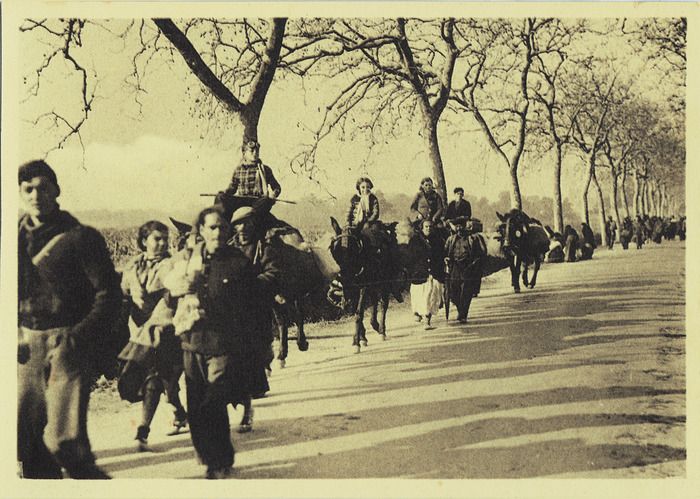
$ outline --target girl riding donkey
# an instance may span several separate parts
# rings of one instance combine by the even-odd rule
[[[137,243],[142,252],[129,262],[123,274],[122,291],[130,300],[129,328],[132,337],[118,357],[125,362],[119,381],[120,395],[128,401],[143,401],[142,421],[137,429],[136,438],[139,451],[147,450],[147,441],[150,431],[150,426],[158,406],[161,394],[165,392],[168,401],[175,409],[172,435],[177,433],[187,425],[186,412],[179,398],[179,379],[183,372],[182,353],[172,327],[148,328],[147,324],[157,304],[166,292],[162,280],[171,268],[168,250],[168,227],[157,221],[150,221],[139,227]]]

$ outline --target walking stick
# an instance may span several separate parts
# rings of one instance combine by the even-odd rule
[[[252,200],[256,200],[261,199],[260,197],[250,196],[239,196],[235,195],[230,198],[237,199]],[[276,198],[270,198],[277,202],[285,203],[290,204],[297,204],[296,201],[287,200]],[[199,197],[214,197],[219,194],[201,193]]]
[[[449,259],[446,258],[445,267],[445,274],[446,274],[444,290],[444,298],[446,323],[449,320],[450,304],[450,283],[451,279],[449,269]]]

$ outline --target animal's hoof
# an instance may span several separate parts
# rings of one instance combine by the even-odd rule
[[[386,334],[381,334],[380,336],[382,341],[386,341],[387,339],[387,338]]]
[[[277,363],[279,368],[281,369],[285,368],[286,364],[286,359],[278,359]]]
[[[307,340],[305,340],[297,342],[298,349],[303,352],[308,350],[309,346],[309,344]]]
[[[252,431],[252,423],[248,424],[241,423],[238,427],[237,429],[237,433],[247,433]]]
[[[361,350],[359,345],[356,345],[354,348],[354,352],[355,354],[359,354]]]
[[[361,345],[365,347],[369,346],[368,345],[368,341],[366,339],[362,339],[364,340],[361,340]]]
[[[370,324],[373,330],[377,332],[381,331],[380,330],[380,326],[378,322],[371,322]]]

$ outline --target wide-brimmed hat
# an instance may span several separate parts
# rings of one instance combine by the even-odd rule
[[[237,209],[233,214],[230,222],[232,225],[243,221],[251,217],[254,213],[253,207],[248,206],[244,206]]]

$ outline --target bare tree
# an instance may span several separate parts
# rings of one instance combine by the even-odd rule
[[[582,200],[582,219],[590,225],[588,195],[591,184],[596,188],[600,208],[600,228],[604,245],[608,243],[605,233],[605,223],[606,219],[604,195],[596,174],[597,156],[602,153],[606,138],[612,122],[611,111],[616,104],[626,99],[629,85],[621,83],[617,74],[607,69],[604,61],[591,59],[580,65],[577,78],[571,80],[571,84],[567,91],[567,99],[574,104],[570,108],[578,110],[574,122],[572,138],[583,158],[586,170]]]
[[[88,28],[109,33],[134,51],[113,56],[130,58],[132,70],[124,79],[139,106],[141,97],[147,92],[146,81],[149,69],[156,60],[164,60],[170,67],[177,67],[176,56],[180,56],[199,85],[189,97],[193,103],[192,112],[211,122],[227,123],[232,119],[241,122],[243,139],[258,139],[258,127],[265,100],[279,67],[292,74],[301,72],[316,59],[324,56],[322,43],[318,40],[300,42],[299,32],[304,29],[304,22],[300,20],[294,23],[294,28],[287,38],[287,18],[261,19],[216,19],[200,18],[175,20],[158,18],[125,21],[80,19],[25,20],[20,30],[36,35],[39,41],[53,48],[35,72],[30,90],[30,97],[38,95],[43,71],[61,56],[71,63],[82,78],[82,116],[76,121],[55,110],[41,115],[38,120],[51,119],[65,130],[56,147],[62,147],[71,136],[79,136],[93,106],[98,74],[85,69],[74,54],[74,48],[82,46],[83,33]]]
[[[326,107],[321,124],[315,129],[314,140],[294,159],[297,164],[308,169],[314,167],[319,146],[325,138],[336,132],[342,136],[350,130],[367,132],[371,147],[389,136],[395,136],[399,126],[404,126],[412,121],[417,122],[420,133],[425,140],[433,177],[442,195],[447,196],[446,183],[438,136],[440,118],[447,104],[455,64],[458,54],[454,39],[455,20],[451,18],[434,20],[398,18],[373,20],[361,19],[335,19],[306,34],[309,39],[324,40],[331,45],[323,55],[337,57],[329,60],[321,72],[342,83],[339,91]],[[361,115],[358,123],[354,115]]]
[[[518,171],[525,149],[528,125],[528,116],[531,101],[529,80],[534,59],[549,48],[545,46],[538,47],[535,41],[536,33],[554,21],[548,18],[544,19],[527,18],[522,20],[468,20],[459,22],[456,29],[464,46],[458,66],[459,72],[463,77],[463,83],[455,87],[451,98],[458,108],[471,114],[477,122],[489,145],[509,171],[511,184],[510,194],[512,208],[522,209],[522,199],[519,182]]]
[[[553,203],[552,207],[554,226],[557,232],[563,233],[564,227],[561,184],[562,163],[565,145],[570,142],[574,123],[578,110],[574,109],[565,114],[563,108],[564,104],[560,89],[566,83],[566,64],[574,64],[578,62],[569,57],[567,50],[577,37],[586,30],[586,24],[582,21],[571,22],[555,19],[538,31],[534,39],[537,50],[533,65],[533,75],[535,82],[531,95],[539,105],[535,110],[536,115],[543,125],[554,149],[554,166],[552,172],[552,183]],[[580,107],[582,103],[575,103]]]

